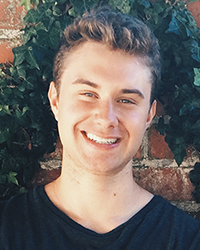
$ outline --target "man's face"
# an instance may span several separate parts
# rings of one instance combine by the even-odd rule
[[[60,94],[58,98],[54,83],[51,83],[49,94],[52,109],[58,122],[58,127],[61,141],[63,145],[63,160],[73,162],[73,164],[98,174],[106,174],[118,172],[128,164],[139,148],[145,131],[149,125],[155,113],[156,105],[155,101],[150,109],[150,101],[151,85],[150,80],[151,76],[150,71],[136,56],[126,54],[119,50],[113,51],[109,50],[106,46],[96,42],[87,42],[75,50],[68,58],[66,64],[66,68],[61,78]]]

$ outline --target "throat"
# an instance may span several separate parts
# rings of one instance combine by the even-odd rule
[[[126,188],[121,188],[123,192],[119,192],[120,189],[115,187],[113,190],[112,186],[103,187],[105,189],[96,186],[95,191],[92,183],[89,188],[85,183],[74,182],[73,188],[70,188],[71,185],[68,185],[67,182],[61,185],[62,180],[58,180],[46,186],[45,187],[46,192],[53,204],[60,210],[68,216],[77,223],[86,228],[101,234],[107,233],[111,231],[127,221],[145,206],[151,199],[152,195],[138,186],[132,185],[128,185],[129,189],[129,192],[124,192]]]

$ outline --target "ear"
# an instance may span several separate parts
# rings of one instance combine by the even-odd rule
[[[151,106],[147,119],[146,125],[146,129],[149,127],[156,113],[157,102],[155,99],[153,103]]]
[[[50,102],[51,109],[53,113],[56,120],[58,121],[57,116],[58,118],[58,95],[57,90],[55,86],[55,83],[52,81],[50,84],[48,93],[48,97]]]

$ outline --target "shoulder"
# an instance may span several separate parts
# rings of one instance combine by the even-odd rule
[[[187,235],[187,234],[192,236],[192,234],[196,232],[200,232],[200,221],[199,221],[188,214],[184,211],[178,208],[170,203],[160,196],[155,196],[155,203],[156,205],[154,207],[153,212],[155,216],[158,220],[162,221],[163,225],[166,229],[169,228],[174,232],[178,234]]]
[[[26,199],[27,194],[25,193],[24,193],[15,196],[5,201],[1,201],[0,204],[0,220],[6,216],[6,215],[10,214],[10,217],[12,217],[14,211],[15,211],[15,215],[18,210],[21,211],[23,207],[24,203],[24,202]]]
[[[137,214],[132,218],[131,222],[126,229],[130,229],[131,233],[134,237],[131,236],[133,244],[134,246],[134,240],[141,239],[140,243],[141,249],[150,249],[147,247],[151,246],[151,249],[166,249],[189,250],[200,249],[200,222],[167,201],[160,196],[154,196],[152,200]]]
[[[0,245],[3,245],[5,249],[24,249],[24,245],[21,244],[32,244],[34,239],[30,237],[36,232],[41,219],[41,215],[39,218],[37,215],[41,209],[38,205],[43,200],[40,197],[40,191],[39,193],[40,188],[35,188],[25,193],[17,195],[13,197],[6,201],[0,202]],[[27,238],[30,238],[30,242],[27,242]],[[25,249],[33,249],[28,247]],[[36,249],[38,248],[33,248]]]
[[[5,201],[0,201],[0,215],[3,210],[7,202],[7,200],[3,200]]]
[[[158,211],[158,213],[161,213],[163,217],[170,218],[170,217],[174,218],[187,220],[195,222],[200,225],[200,222],[192,217],[192,216],[188,214],[184,211],[180,209],[163,198],[164,197],[158,196],[156,196],[154,197],[155,201],[155,211]]]
[[[4,241],[5,238],[8,242],[12,239],[18,239],[31,230],[36,233],[36,227],[37,229],[40,222],[44,217],[46,212],[42,208],[43,204],[43,200],[40,195],[40,191],[41,187],[37,187],[25,193],[17,195],[4,202],[1,202],[0,207],[0,242]]]
[[[6,205],[8,201],[0,201],[0,217],[1,219],[1,215],[4,209],[4,208]]]
[[[39,199],[39,192],[38,192],[41,188],[42,187],[37,187],[25,193],[19,194],[13,197],[6,201],[1,201],[0,204],[0,222],[4,219],[6,218],[7,221],[11,221],[13,219],[21,218],[21,219],[25,217],[27,213],[29,213],[34,206],[35,203],[36,205]]]

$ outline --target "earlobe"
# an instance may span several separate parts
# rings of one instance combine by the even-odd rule
[[[157,102],[155,99],[153,103],[151,106],[148,116],[146,124],[146,129],[149,127],[156,113]]]
[[[58,111],[58,97],[57,90],[55,86],[55,82],[54,84],[53,80],[50,84],[48,94],[48,96],[51,108],[52,111],[56,120],[59,120],[57,119]]]

